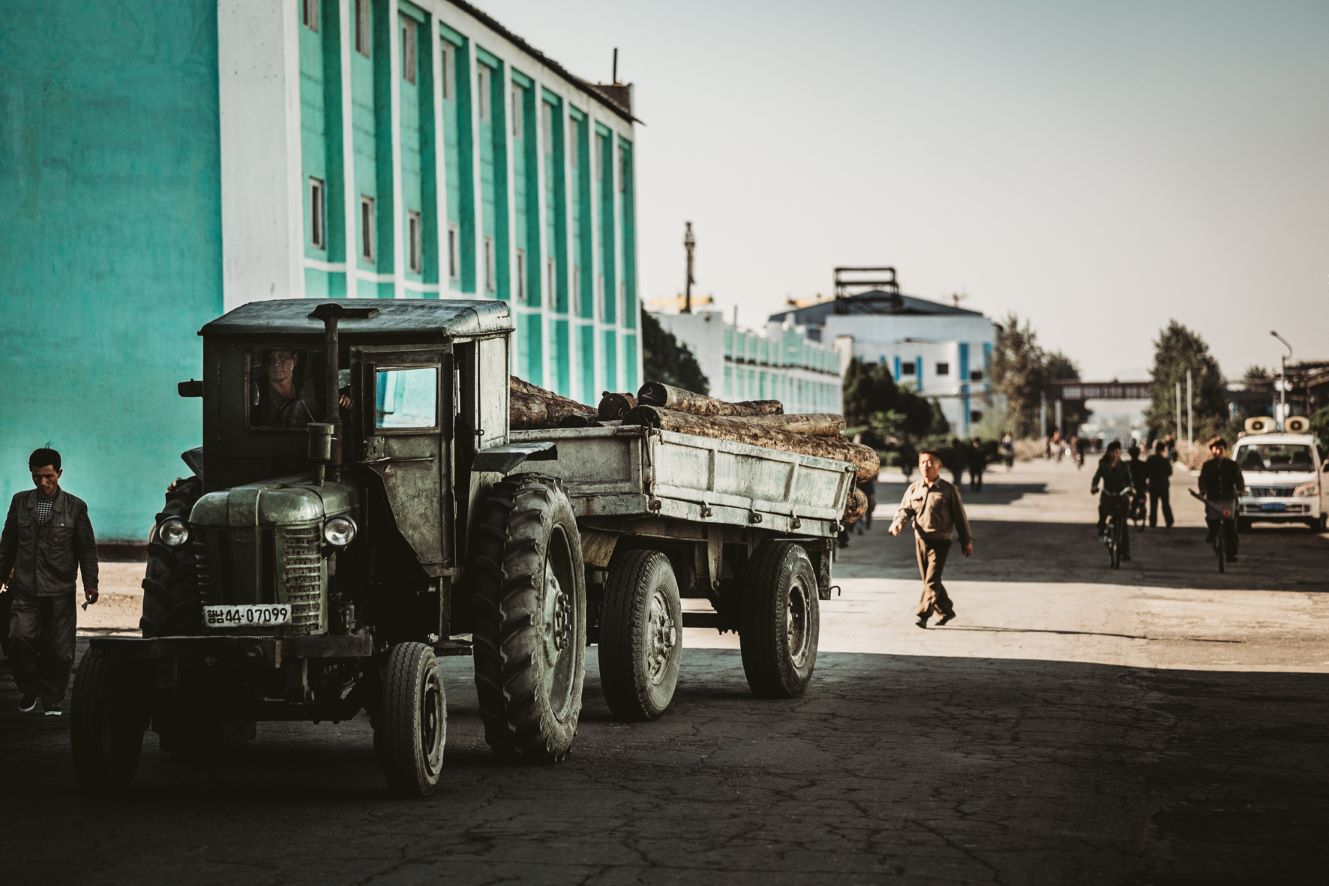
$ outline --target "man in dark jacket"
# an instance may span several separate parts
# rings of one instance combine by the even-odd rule
[[[1149,500],[1149,527],[1156,527],[1159,508],[1161,504],[1166,527],[1171,528],[1175,522],[1170,504],[1170,479],[1172,472],[1172,465],[1166,454],[1167,444],[1163,441],[1158,441],[1154,447],[1154,453],[1145,461],[1145,471],[1147,479]]]
[[[1215,508],[1227,508],[1230,513],[1235,513],[1238,496],[1245,490],[1243,473],[1235,461],[1226,457],[1227,441],[1216,435],[1207,442],[1212,457],[1202,466],[1198,483],[1201,494],[1211,505],[1206,505],[1207,542],[1213,544],[1220,530],[1224,533],[1227,561],[1237,561],[1238,540],[1234,518],[1225,519],[1214,513]]]
[[[22,695],[20,710],[35,713],[39,699],[47,716],[58,716],[67,690],[74,655],[76,622],[75,575],[81,568],[86,601],[93,604],[98,598],[98,569],[95,538],[84,501],[60,489],[61,457],[55,450],[45,448],[34,451],[28,461],[35,490],[14,495],[0,537],[0,585],[7,580],[14,596],[9,631],[16,681]]]
[[[1121,459],[1121,445],[1114,439],[1109,445],[1091,482],[1091,494],[1098,494],[1101,482],[1104,494],[1100,497],[1097,530],[1100,536],[1105,534],[1107,514],[1115,512],[1118,519],[1122,521],[1121,559],[1127,561],[1131,560],[1129,530],[1124,522],[1129,511],[1129,496],[1135,492],[1129,467]]]

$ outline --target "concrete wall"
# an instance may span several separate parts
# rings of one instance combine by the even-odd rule
[[[202,373],[198,328],[222,309],[217,0],[140,1],[113,3],[54,2],[7,4],[0,30],[0,379],[0,497],[31,487],[26,458],[33,448],[50,444],[65,456],[64,487],[88,501],[99,540],[144,540],[169,480],[187,471],[177,455],[199,442],[200,401],[178,399],[174,383]]]

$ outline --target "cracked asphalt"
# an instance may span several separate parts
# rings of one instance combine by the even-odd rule
[[[911,541],[884,535],[902,486],[897,475],[880,484],[878,522],[845,551],[835,573],[843,594],[822,604],[822,650],[810,692],[793,701],[754,700],[747,690],[733,637],[689,629],[680,687],[672,709],[655,724],[616,724],[604,704],[592,650],[581,726],[571,758],[557,766],[506,765],[492,758],[483,742],[468,659],[443,659],[449,710],[446,768],[440,792],[423,802],[387,798],[362,717],[336,725],[260,723],[259,737],[242,755],[197,765],[164,756],[150,735],[132,793],[120,800],[95,802],[76,792],[63,721],[20,715],[8,673],[0,669],[0,883],[421,883],[694,883],[705,877],[729,883],[1329,883],[1329,538],[1301,529],[1264,528],[1244,536],[1241,562],[1220,577],[1177,476],[1178,527],[1145,532],[1135,540],[1135,561],[1113,573],[1093,536],[1088,477],[1071,466],[1035,463],[991,474],[985,491],[966,495],[978,542],[974,559],[952,558],[946,577],[960,617],[945,628],[918,631],[910,617],[917,592]],[[108,563],[107,602],[82,614],[81,637],[132,628],[141,565]]]

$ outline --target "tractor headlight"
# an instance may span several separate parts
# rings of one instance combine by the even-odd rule
[[[158,537],[166,546],[177,547],[187,542],[189,538],[189,528],[187,523],[179,517],[172,516],[162,521],[158,526]]]
[[[357,530],[355,522],[348,516],[343,515],[332,518],[326,522],[323,531],[323,537],[328,544],[334,547],[346,547],[354,540]]]
[[[1293,491],[1294,497],[1316,497],[1319,491],[1317,482],[1309,482],[1297,486]]]

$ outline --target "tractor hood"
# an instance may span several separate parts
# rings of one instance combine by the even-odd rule
[[[327,483],[319,487],[311,476],[301,475],[245,485],[206,494],[194,505],[189,523],[200,526],[233,527],[281,526],[315,523],[333,515],[347,512],[356,505],[356,495],[351,487],[338,483]]]

